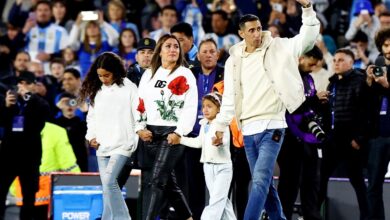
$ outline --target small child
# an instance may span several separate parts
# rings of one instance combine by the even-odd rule
[[[203,211],[201,218],[203,220],[236,220],[231,201],[229,200],[228,195],[233,173],[229,147],[230,145],[229,130],[228,126],[224,133],[223,144],[219,146],[215,146],[212,144],[212,140],[215,136],[216,131],[213,122],[220,109],[222,96],[217,93],[209,93],[202,98],[202,111],[205,118],[199,122],[201,126],[199,136],[195,138],[181,137],[180,143],[189,147],[198,148],[202,148],[202,150],[200,162],[204,163],[203,167],[204,171],[206,184],[210,195],[209,203]]]

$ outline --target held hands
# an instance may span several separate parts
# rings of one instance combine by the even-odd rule
[[[96,140],[96,138],[93,138],[89,143],[90,147],[91,147],[97,150],[98,149],[100,145]]]
[[[317,94],[316,94],[318,98],[321,103],[325,103],[329,101],[329,93],[330,95],[329,91],[320,91],[322,92],[317,92]]]
[[[175,145],[180,144],[180,140],[181,138],[178,134],[174,133],[170,133],[167,138],[168,142],[168,144],[173,145]]]
[[[223,132],[217,131],[216,132],[215,137],[212,138],[212,144],[215,146],[219,146],[223,144]]]
[[[149,142],[152,141],[153,137],[153,136],[152,132],[146,129],[141,130],[137,131],[138,136],[145,142]]]

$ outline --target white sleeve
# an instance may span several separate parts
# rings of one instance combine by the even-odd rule
[[[90,104],[88,111],[86,119],[87,123],[87,128],[86,139],[89,141],[95,138],[96,138],[96,127],[95,118],[94,107],[91,105]]]
[[[185,137],[183,135],[180,139],[180,144],[193,148],[202,148],[202,139],[201,135],[202,135],[201,133],[198,137],[191,138],[189,137]]]
[[[80,47],[80,42],[79,38],[80,34],[80,26],[79,26],[75,23],[74,23],[70,32],[69,41],[69,46],[70,46],[72,50],[77,51]]]
[[[234,93],[233,77],[232,73],[233,67],[233,60],[230,56],[225,63],[224,82],[224,89],[220,111],[217,115],[215,121],[216,131],[218,131],[223,132],[228,125],[230,124],[235,114]]]
[[[69,36],[67,31],[65,30],[67,29],[63,29],[61,37],[60,46],[60,50],[62,50],[69,46],[70,41],[69,40]]]
[[[313,7],[313,6],[307,8],[302,8],[302,22],[303,24],[300,29],[299,34],[290,39],[287,39],[288,44],[288,50],[291,51],[294,56],[299,57],[312,49],[318,37],[320,28],[320,23],[316,16],[315,10],[314,12]]]
[[[196,119],[198,103],[198,92],[197,87],[196,80],[192,73],[189,69],[185,68],[189,71],[188,72],[185,76],[189,85],[189,89],[185,95],[184,105],[181,113],[178,120],[177,127],[175,131],[178,134],[182,136],[186,135],[191,132],[195,123]]]
[[[144,100],[144,95],[142,91],[144,91],[147,81],[150,76],[150,69],[149,69],[145,71],[141,78],[138,89],[138,99],[135,101],[136,109],[138,109],[138,107],[140,104],[141,100]],[[140,120],[141,118],[141,113],[137,110],[136,111],[134,114],[135,124],[135,132],[142,130],[146,128],[146,120]],[[147,114],[146,110],[143,115],[143,118],[146,119],[147,115]]]

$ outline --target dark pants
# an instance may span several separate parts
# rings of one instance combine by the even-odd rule
[[[244,217],[245,211],[247,204],[249,192],[249,184],[251,180],[251,175],[248,163],[246,156],[244,147],[240,148],[237,148],[233,146],[231,148],[231,153],[233,169],[233,176],[229,195],[233,195],[231,199],[233,206],[236,210],[237,219],[243,219]]]
[[[383,200],[383,187],[384,179],[390,159],[390,137],[380,137],[370,140],[369,142],[368,173],[368,190],[369,218],[371,220],[385,220],[385,214]]]
[[[168,144],[166,139],[168,134],[173,130],[172,127],[152,126],[148,126],[148,128],[153,134],[153,139],[152,143],[145,143],[145,147],[156,154],[151,173],[151,179],[146,187],[150,187],[150,197],[146,220],[155,220],[166,203],[172,206],[181,219],[186,219],[192,216],[189,206],[179,186],[178,186],[174,169],[178,161],[183,157],[185,146],[179,145],[172,146]]]
[[[302,213],[305,220],[320,220],[321,218],[318,200],[319,195],[320,177],[319,169],[320,161],[318,157],[317,146],[300,141],[291,134],[287,133],[283,142],[281,150],[278,157],[278,162],[280,170],[280,174],[278,188],[278,192],[282,205],[285,216],[288,220],[292,220],[293,208],[299,191],[300,189],[300,196]]]
[[[35,209],[34,202],[35,204],[35,194],[39,188],[39,166],[35,165],[26,165],[22,167],[15,167],[15,164],[9,163],[8,165],[4,165],[0,166],[0,219],[3,220],[5,212],[5,203],[7,194],[10,186],[16,177],[19,176],[23,198],[23,205],[20,211],[20,220],[29,220],[34,219]]]
[[[351,147],[351,138],[338,137],[333,139],[330,145],[323,149],[323,162],[321,168],[320,195],[319,200],[320,204],[325,201],[327,190],[328,181],[337,167],[342,163],[340,162],[346,162],[347,175],[350,180],[350,182],[354,189],[356,194],[359,206],[360,212],[360,219],[363,220],[367,219],[368,215],[368,209],[367,188],[364,181],[363,170],[364,160],[363,149],[357,150]]]

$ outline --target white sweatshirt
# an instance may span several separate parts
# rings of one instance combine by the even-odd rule
[[[180,143],[189,147],[198,148],[202,148],[202,150],[200,162],[205,163],[213,163],[217,164],[226,163],[231,163],[230,148],[230,134],[229,127],[226,127],[224,133],[223,142],[222,146],[216,146],[212,145],[212,139],[215,135],[216,131],[214,122],[208,125],[208,121],[206,119],[202,119],[199,123],[201,126],[199,136],[195,138],[181,137]],[[209,127],[206,133],[206,129],[205,131],[206,126],[210,126]]]
[[[114,154],[119,154],[129,157],[136,148],[136,144],[137,136],[134,131],[135,120],[138,115],[136,110],[138,103],[138,97],[136,85],[126,78],[124,78],[122,87],[115,84],[108,86],[102,85],[101,89],[97,93],[94,102],[94,106],[90,106],[87,116],[87,130],[86,139],[89,141],[95,138],[100,145],[97,151],[97,156],[110,156]]]
[[[157,126],[177,126],[175,132],[181,136],[186,135],[192,131],[196,119],[197,111],[198,98],[196,80],[192,73],[188,68],[180,67],[170,74],[171,71],[160,67],[155,74],[153,78],[151,78],[151,69],[146,70],[141,79],[139,86],[139,97],[143,100],[146,111],[146,116],[144,112],[143,118],[147,118],[146,121],[138,121],[135,130],[137,131],[145,128],[147,124]],[[183,79],[180,87],[182,91],[172,95],[172,84],[180,78]]]

